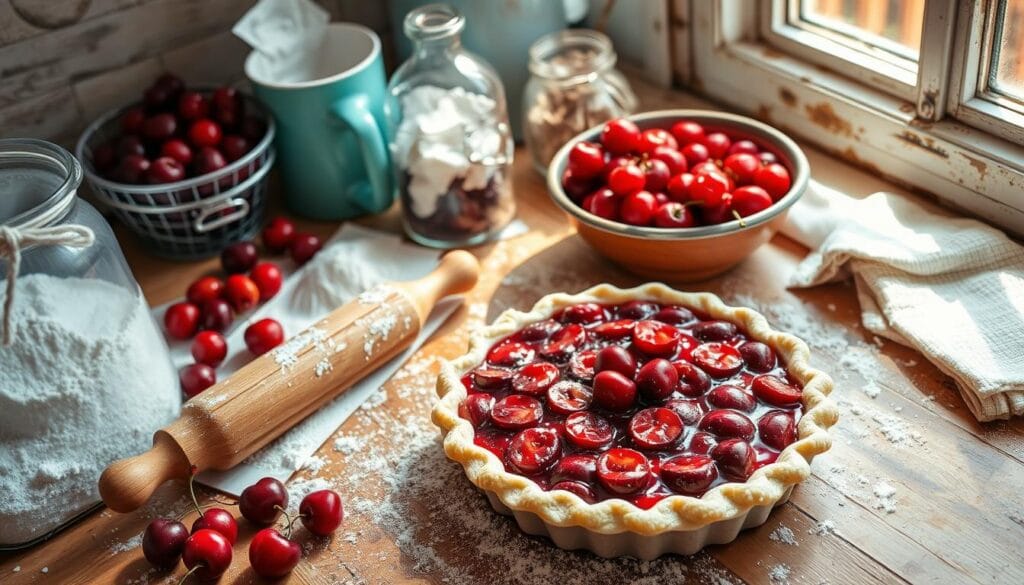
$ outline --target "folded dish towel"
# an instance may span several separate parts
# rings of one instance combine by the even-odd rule
[[[852,277],[856,285],[864,327],[879,335],[915,348],[955,381],[970,410],[980,422],[1024,414],[1024,249],[997,230],[978,221],[954,217],[903,196],[880,192],[859,201],[814,183],[802,200],[795,205],[782,232],[813,249],[793,274],[790,286],[807,287]]]

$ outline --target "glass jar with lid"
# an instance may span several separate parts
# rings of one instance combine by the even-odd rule
[[[615,69],[617,56],[608,37],[597,31],[582,29],[572,29],[549,34],[539,39],[531,46],[529,68],[532,75],[524,90],[524,138],[538,172],[546,173],[548,165],[556,152],[574,136],[605,121],[633,113],[637,107],[637,99],[625,77]]]
[[[432,4],[412,10],[405,18],[404,31],[413,43],[413,54],[394,74],[389,84],[388,117],[391,149],[404,225],[411,238],[424,245],[446,248],[474,245],[493,238],[514,217],[515,207],[510,175],[514,146],[509,125],[503,86],[493,68],[480,58],[466,51],[461,45],[460,35],[467,22],[458,11],[444,4]]]
[[[80,163],[63,148],[40,140],[0,139],[0,444],[0,491],[7,495],[0,499],[0,548],[26,545],[76,518],[99,502],[97,480],[108,463],[148,448],[153,432],[174,418],[180,407],[180,391],[165,341],[106,221],[91,205],[75,196],[83,175]]]

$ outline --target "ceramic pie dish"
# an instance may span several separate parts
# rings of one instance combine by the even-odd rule
[[[764,524],[771,509],[787,501],[794,486],[809,477],[811,460],[831,447],[828,429],[838,420],[838,411],[828,396],[834,384],[829,376],[809,366],[809,347],[795,336],[772,330],[763,316],[749,309],[729,307],[713,294],[679,292],[657,283],[628,290],[601,284],[576,295],[554,294],[542,298],[529,312],[505,311],[493,324],[472,334],[468,353],[442,365],[432,419],[443,430],[446,456],[462,465],[469,480],[486,494],[495,511],[512,516],[526,533],[547,536],[561,549],[586,549],[604,557],[631,556],[649,560],[668,553],[693,554],[707,545],[729,543],[744,529]]]

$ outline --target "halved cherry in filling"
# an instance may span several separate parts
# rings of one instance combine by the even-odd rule
[[[596,374],[593,383],[593,391],[594,401],[603,408],[615,411],[624,411],[628,409],[634,404],[637,394],[637,388],[634,381],[618,372],[610,370],[605,370]]]
[[[684,307],[674,306],[670,306],[660,309],[653,317],[654,320],[676,326],[682,326],[696,320],[696,318],[692,311]]]
[[[592,402],[594,395],[590,388],[578,382],[567,380],[563,380],[551,386],[547,391],[548,407],[556,413],[565,415],[585,410]]]
[[[536,425],[543,416],[543,408],[540,402],[532,397],[521,394],[510,394],[495,403],[491,410],[491,421],[498,427],[511,430],[518,430]]]
[[[730,410],[714,410],[703,416],[697,428],[711,433],[720,438],[740,438],[748,441],[753,438],[755,430],[754,424],[745,416],[738,412]]]
[[[706,399],[709,404],[714,407],[724,409],[732,409],[746,412],[750,412],[756,407],[757,401],[755,397],[749,390],[732,385],[727,384],[716,387],[708,393]]]
[[[548,338],[563,327],[563,325],[552,319],[545,320],[533,323],[520,330],[516,337],[521,341],[532,342],[542,341]]]
[[[597,449],[610,444],[614,437],[614,427],[604,418],[591,412],[578,412],[568,416],[565,421],[565,433],[569,440],[578,447],[585,449]]]
[[[506,453],[506,459],[509,465],[521,473],[531,475],[544,471],[554,463],[560,452],[560,441],[557,431],[549,428],[537,427],[523,430],[514,437],[509,444]]]
[[[602,323],[594,327],[592,331],[599,336],[606,339],[619,339],[627,337],[631,335],[635,326],[635,320],[629,319],[622,319],[618,320]]]
[[[476,393],[468,396],[459,406],[459,415],[470,422],[474,427],[478,427],[488,420],[490,413],[495,401],[494,397],[489,394],[483,393]]]
[[[709,375],[703,370],[691,363],[683,360],[677,360],[672,363],[678,373],[679,381],[676,389],[685,396],[692,397],[700,397],[710,388],[712,381]]]
[[[592,488],[587,485],[577,481],[562,481],[551,486],[551,490],[562,490],[570,492],[579,497],[587,503],[594,503],[597,498]]]
[[[633,334],[633,343],[636,348],[646,354],[654,356],[670,356],[675,353],[681,332],[673,326],[658,321],[646,320],[635,323]]]
[[[618,494],[632,494],[646,487],[650,480],[650,464],[646,456],[636,450],[625,448],[613,448],[599,456],[597,462],[597,475],[600,482],[608,491]]]
[[[657,358],[649,361],[640,368],[636,376],[636,383],[641,396],[649,402],[660,402],[668,398],[676,388],[679,380],[678,372],[668,360],[661,358]]]
[[[713,460],[710,456],[698,454],[691,455],[681,455],[666,460],[661,463],[660,470],[661,478],[668,487],[677,493],[695,495],[704,493],[718,477],[718,471]]]
[[[711,433],[703,432],[696,432],[690,440],[688,448],[691,452],[698,454],[708,454],[718,443],[717,439]]]
[[[588,484],[596,480],[596,462],[597,456],[590,454],[571,454],[560,459],[551,470],[550,478],[551,482],[555,483],[567,480],[581,482]]]
[[[718,443],[711,451],[711,457],[715,460],[720,471],[728,478],[735,481],[745,481],[754,469],[755,463],[755,454],[748,442],[738,438],[731,438]]]
[[[566,308],[562,313],[562,320],[569,323],[591,323],[606,319],[606,313],[604,307],[595,303],[582,303]]]
[[[771,375],[762,375],[753,379],[751,383],[751,388],[756,396],[761,400],[776,406],[795,406],[801,402],[802,394],[802,390],[792,385],[778,377]]]
[[[576,353],[570,360],[570,370],[577,379],[588,382],[592,380],[595,373],[595,368],[597,353],[595,350],[587,350]]]
[[[757,427],[762,442],[774,449],[781,451],[796,440],[796,425],[792,412],[780,410],[771,410],[761,416],[758,420]]]
[[[505,366],[516,366],[533,361],[536,352],[528,345],[514,341],[507,341],[499,344],[492,348],[488,354],[487,361],[494,365]]]
[[[523,366],[517,371],[512,379],[512,387],[515,392],[536,396],[543,395],[560,377],[560,371],[557,366],[547,362],[534,362]]]
[[[734,347],[718,342],[709,342],[696,347],[691,354],[693,363],[712,376],[718,378],[724,378],[734,375],[742,369],[744,363],[742,357]]]
[[[474,383],[481,389],[490,391],[500,389],[506,387],[511,381],[514,374],[511,370],[505,368],[481,366],[472,371]]]
[[[763,343],[755,341],[747,341],[738,346],[737,348],[749,369],[755,372],[762,373],[768,372],[775,368],[777,361],[774,351],[770,347]]]
[[[618,315],[623,318],[638,320],[649,319],[661,309],[658,304],[648,301],[641,301],[640,300],[627,302],[619,307]]]
[[[628,350],[621,346],[613,345],[601,349],[597,353],[594,366],[596,372],[611,370],[631,378],[636,374],[636,360]]]
[[[689,399],[674,399],[666,402],[664,406],[676,412],[686,425],[694,425],[702,418],[706,411],[701,402],[697,400]]]
[[[547,344],[542,347],[540,353],[546,358],[558,362],[563,362],[571,357],[578,349],[582,348],[586,340],[587,334],[585,329],[581,325],[573,323],[568,325],[559,331],[552,335]]]
[[[716,321],[706,321],[699,323],[693,327],[693,332],[695,336],[705,342],[714,341],[719,342],[729,340],[737,334],[737,327],[733,323],[715,320]]]
[[[684,424],[680,416],[674,411],[668,408],[660,407],[642,410],[633,416],[629,424],[629,433],[634,442],[640,447],[650,449],[666,449],[675,443],[683,433]]]

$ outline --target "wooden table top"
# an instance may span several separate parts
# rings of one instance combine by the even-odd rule
[[[559,551],[542,539],[521,535],[512,520],[495,514],[453,463],[443,457],[437,431],[428,423],[438,358],[454,357],[466,348],[467,332],[508,307],[528,308],[538,297],[556,290],[575,291],[603,281],[632,286],[639,281],[598,258],[575,236],[564,217],[548,200],[543,183],[521,151],[516,161],[514,178],[520,217],[531,229],[523,236],[474,249],[484,268],[481,282],[454,316],[383,389],[384,394],[349,419],[317,453],[324,465],[298,473],[293,481],[328,481],[340,492],[346,505],[346,522],[333,538],[304,540],[304,559],[285,582],[309,584],[416,583],[853,583],[1024,583],[1024,420],[978,424],[965,407],[951,381],[915,351],[871,336],[860,324],[856,292],[846,283],[805,290],[786,290],[787,277],[807,250],[778,236],[730,274],[684,288],[716,292],[728,302],[756,307],[777,327],[803,337],[812,348],[814,364],[835,376],[842,415],[831,451],[813,462],[813,477],[795,489],[791,501],[774,511],[765,525],[742,533],[734,543],[709,548],[692,557],[669,557],[651,562],[599,559],[589,554]],[[170,483],[141,511],[125,515],[101,510],[40,546],[0,557],[0,583],[173,583],[184,571],[181,566],[167,575],[151,571],[142,555],[138,538],[150,518],[186,510],[183,485]],[[181,296],[188,281],[216,267],[216,260],[187,264],[162,261],[142,254],[132,237],[118,229],[127,256],[151,304]],[[838,186],[863,195],[887,185],[811,150],[812,168],[825,170]],[[220,582],[231,584],[260,582],[248,567],[247,543],[255,531],[242,519],[233,567]],[[680,103],[676,94],[645,92],[647,104]],[[338,224],[303,222],[303,227],[327,236]],[[203,501],[217,500],[238,516],[232,499],[204,491]],[[384,229],[398,230],[393,213],[369,223]]]

